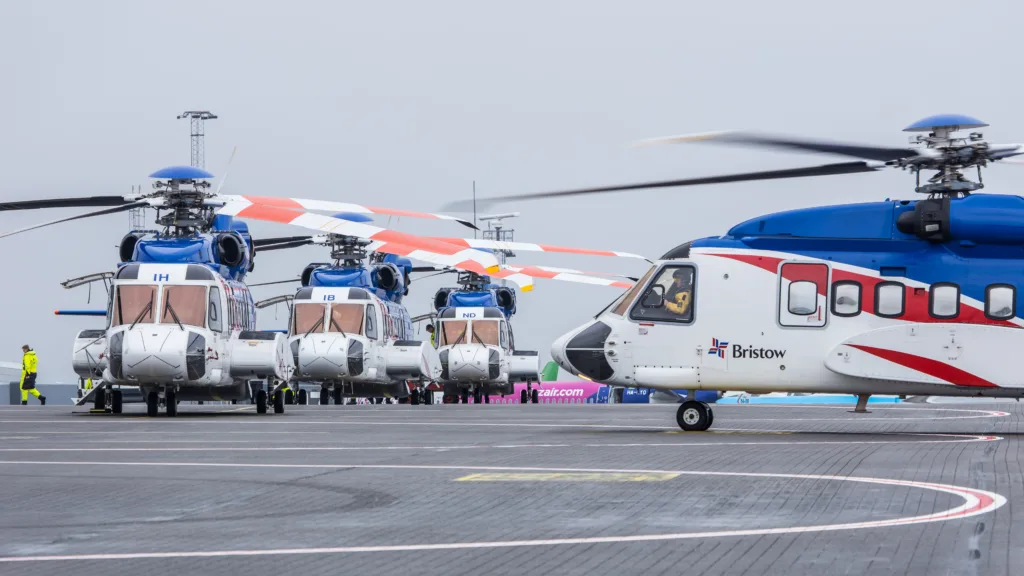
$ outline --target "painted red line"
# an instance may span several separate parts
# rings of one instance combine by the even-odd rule
[[[861,345],[847,344],[847,345],[886,360],[929,375],[959,386],[984,387],[998,387],[998,385],[983,379],[975,375],[945,363],[915,355],[897,351]]]
[[[372,235],[373,240],[378,240],[388,242],[393,242],[406,245],[438,254],[447,255],[451,255],[460,252],[463,248],[446,242],[428,238],[419,237],[391,230],[386,229]]]

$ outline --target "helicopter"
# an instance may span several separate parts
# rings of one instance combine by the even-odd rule
[[[499,269],[496,258],[486,253],[365,224],[307,212],[342,208],[348,211],[454,220],[472,227],[465,220],[439,215],[367,207],[339,202],[220,194],[224,181],[211,193],[212,174],[196,167],[169,167],[153,173],[153,192],[141,194],[46,199],[0,203],[0,211],[71,207],[100,207],[104,209],[47,222],[0,234],[1,238],[69,221],[142,208],[156,209],[159,230],[129,232],[119,244],[120,262],[115,272],[94,274],[64,282],[70,288],[102,280],[109,288],[106,311],[84,311],[84,315],[103,315],[107,321],[105,329],[80,331],[73,347],[73,368],[81,378],[102,378],[94,394],[96,405],[119,414],[123,408],[122,386],[141,388],[149,416],[157,416],[162,405],[168,416],[176,416],[179,400],[238,400],[253,395],[248,379],[270,380],[270,390],[259,389],[254,398],[258,413],[265,413],[271,401],[276,414],[284,411],[283,392],[295,368],[285,335],[255,329],[255,305],[244,279],[253,269],[256,248],[244,220],[261,220],[292,224],[321,232],[328,231],[372,241],[376,251],[414,257],[435,264],[482,271]]]
[[[490,283],[492,277],[512,284],[525,292],[532,291],[534,277],[609,286],[628,289],[633,283],[606,275],[556,267],[503,265],[493,272],[462,267],[413,266],[409,259],[375,252],[376,243],[338,234],[259,239],[255,243],[260,250],[281,249],[313,244],[330,246],[332,262],[308,264],[298,280],[302,286],[294,295],[279,296],[256,303],[257,309],[288,302],[290,306],[288,336],[296,370],[292,381],[320,383],[319,404],[344,404],[348,398],[378,398],[386,396],[414,404],[432,404],[434,390],[441,386],[449,403],[461,393],[464,404],[471,388],[478,403],[483,392],[511,393],[515,382],[539,382],[539,354],[515,349],[507,320],[515,311],[515,289]],[[433,299],[436,312],[411,318],[403,302],[415,273],[458,273],[460,288],[440,289]],[[441,237],[437,240],[482,251],[508,250],[513,247],[542,250],[535,244]],[[412,340],[414,322],[437,319],[439,327],[430,344]],[[364,214],[338,213],[334,217],[357,222],[371,221]],[[578,252],[574,247],[544,246],[545,251]],[[641,258],[632,254],[585,250],[582,252]],[[478,355],[488,358],[481,370],[474,360]],[[298,391],[300,405],[308,400],[305,390]],[[459,326],[463,337],[453,332],[449,342],[446,337]],[[465,320],[477,314],[479,321]]]
[[[893,148],[818,141],[734,131],[658,138],[640,144],[707,142],[835,154],[858,160],[812,167],[560,191],[483,199],[492,203],[617,191],[903,169],[916,176],[915,191],[926,198],[814,207],[769,214],[736,225],[723,235],[688,241],[666,252],[634,286],[582,325],[553,342],[551,356],[562,368],[582,377],[615,386],[689,390],[693,399],[697,390],[857,394],[856,412],[864,413],[871,394],[1002,397],[1024,397],[1024,377],[1010,359],[1024,346],[1024,320],[1018,316],[1024,239],[1024,197],[974,193],[982,188],[981,169],[996,161],[1015,162],[1024,154],[1024,144],[988,144],[980,132],[959,133],[988,125],[970,116],[948,114],[928,117],[907,127],[913,147]],[[688,399],[678,407],[675,423],[685,431],[708,430],[715,416],[709,404]],[[977,168],[977,182],[964,175],[969,168]],[[936,171],[922,183],[922,172]]]

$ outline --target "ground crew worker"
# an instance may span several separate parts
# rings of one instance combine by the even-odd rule
[[[427,332],[430,333],[430,340],[432,346],[436,347],[436,337],[435,330],[433,324],[427,324],[426,329]]]
[[[38,360],[34,351],[27,344],[22,346],[23,354],[23,367],[20,384],[22,405],[27,405],[27,403],[29,393],[39,399],[41,405],[45,405],[46,398],[35,388],[36,384]]]

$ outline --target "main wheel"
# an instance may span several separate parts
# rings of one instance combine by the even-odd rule
[[[153,391],[148,393],[146,398],[147,408],[147,415],[151,417],[155,417],[158,415],[159,407],[159,398],[157,392]]]
[[[165,395],[166,413],[168,417],[175,417],[177,414],[177,404],[176,395],[175,391],[171,390],[167,390]]]
[[[268,402],[267,401],[267,391],[262,389],[256,392],[256,409],[258,414],[266,414]]]
[[[294,392],[289,388],[285,393],[285,403],[290,405],[294,404]]]
[[[319,400],[319,405],[328,405],[330,396],[329,388],[325,386],[322,386],[320,391]]]
[[[469,394],[468,389],[463,389],[460,393],[460,399],[462,404],[468,404],[469,396]]]
[[[538,404],[539,402],[539,390],[533,388],[532,393],[532,403],[534,404]]]
[[[298,405],[308,405],[308,392],[304,389],[300,389],[297,394]]]
[[[409,399],[409,403],[412,405],[420,405],[420,391],[417,389],[410,392]]]
[[[676,415],[677,423],[684,431],[705,431],[710,427],[711,421],[711,417],[709,409],[705,403],[689,400],[680,405]]]
[[[115,414],[121,414],[123,409],[123,398],[121,390],[111,390],[111,402],[112,412]]]
[[[702,402],[707,409],[708,413],[708,428],[710,428],[713,423],[714,419],[714,415],[712,407],[707,403],[706,402]]]
[[[101,410],[105,411],[106,407],[106,390],[104,387],[100,387],[95,391],[94,396],[94,410]]]
[[[482,392],[481,388],[478,387],[474,389],[473,394],[473,400],[475,404],[480,404],[482,400]]]
[[[520,404],[526,404],[529,402],[529,398],[528,393],[526,389],[521,390]]]
[[[284,394],[280,391],[274,394],[273,402],[274,414],[280,414],[284,412],[284,407],[285,401]]]
[[[343,389],[340,385],[336,385],[333,390],[334,405],[342,405],[344,400],[343,397]]]
[[[490,397],[489,393],[484,393],[484,402],[485,404],[489,404],[490,402]]]

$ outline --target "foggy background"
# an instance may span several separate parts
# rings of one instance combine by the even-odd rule
[[[1018,29],[1024,18],[1024,3],[925,1],[640,2],[557,1],[485,2],[67,2],[0,2],[0,201],[129,192],[161,166],[189,164],[188,122],[174,117],[186,109],[207,109],[221,117],[206,124],[206,169],[222,175],[233,146],[239,146],[224,193],[303,197],[427,211],[469,196],[475,179],[479,197],[826,163],[838,158],[697,145],[628,149],[636,139],[689,132],[741,128],[887,145],[906,145],[908,124],[935,113],[964,113],[993,124],[983,132],[991,143],[1024,140]],[[764,213],[813,205],[914,197],[912,175],[896,172],[621,193],[499,206],[496,211],[522,211],[514,226],[517,240],[641,253],[653,259],[686,240],[725,233],[732,225]],[[0,360],[19,362],[23,342],[38,350],[41,381],[75,382],[69,359],[76,331],[102,325],[102,319],[55,317],[54,308],[104,307],[103,291],[94,289],[92,305],[86,306],[86,289],[63,290],[60,280],[115,268],[118,243],[129,227],[125,213],[65,224],[1,239]],[[521,294],[513,326],[518,348],[539,350],[545,363],[552,340],[592,316],[618,295],[619,289],[537,280],[533,293]],[[322,247],[259,253],[251,283],[296,277],[306,263],[327,259]],[[646,265],[635,260],[522,253],[512,263],[550,265],[641,275]],[[988,192],[1018,194],[1024,181],[1024,166],[996,165],[983,174]],[[88,210],[0,212],[0,232]],[[473,232],[453,223],[402,219],[389,225],[404,232],[454,236]],[[413,315],[428,312],[435,289],[452,282],[441,277],[414,283],[406,303]],[[282,225],[250,222],[255,238],[305,233]],[[285,328],[286,309],[260,315],[260,328]],[[297,284],[252,289],[257,300],[292,291]]]

